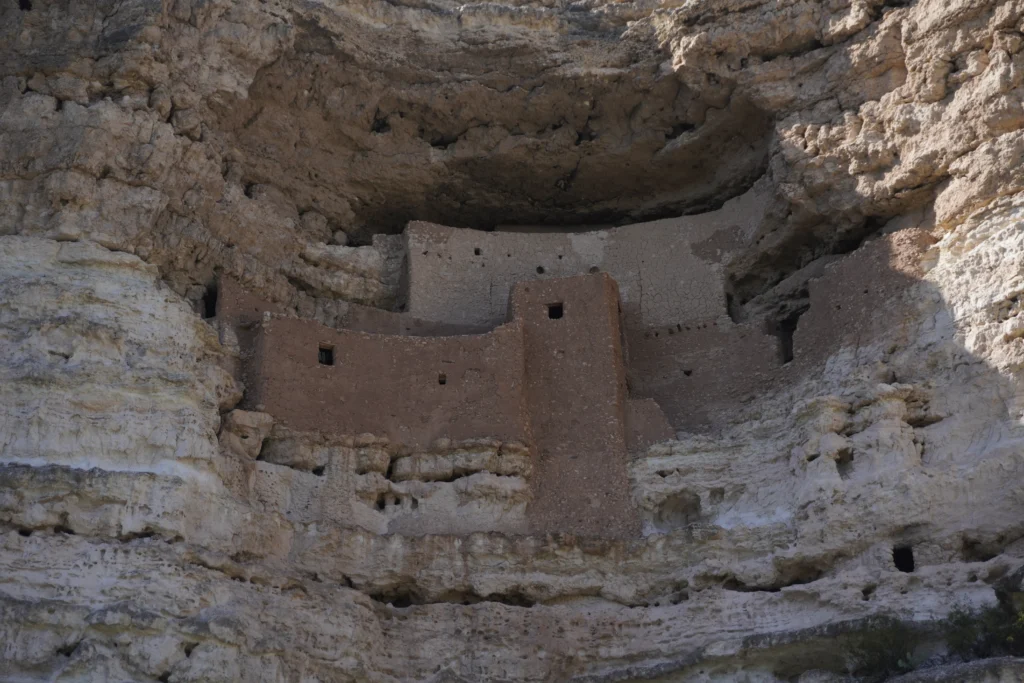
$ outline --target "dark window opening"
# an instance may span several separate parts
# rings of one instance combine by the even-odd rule
[[[203,296],[202,301],[203,318],[206,319],[215,318],[217,311],[218,293],[216,285],[210,285],[206,290]]]
[[[403,596],[389,601],[387,604],[392,607],[402,609],[410,607],[413,604],[411,598]]]
[[[674,125],[671,130],[666,136],[666,139],[675,139],[688,132],[695,130],[696,126],[694,124],[685,122]]]
[[[475,248],[474,250],[474,254],[478,256],[481,255],[481,249],[479,248]]]
[[[549,319],[561,319],[564,313],[563,304],[559,302],[559,303],[547,304],[548,314]]]
[[[597,266],[591,266],[589,269],[589,273],[594,274],[599,272],[599,267]]]
[[[318,352],[318,361],[320,365],[333,366],[334,364],[334,347],[326,344],[320,344]]]
[[[389,133],[391,129],[386,115],[382,115],[379,109],[375,112],[375,116],[371,128],[371,132],[381,134]]]
[[[325,466],[320,466],[312,469],[312,474],[316,475],[317,476],[323,476],[325,472]]]
[[[444,386],[447,382],[447,378],[445,373],[439,373],[438,376],[438,384]]]
[[[742,309],[740,305],[735,299],[732,294],[727,292],[726,295],[726,310],[732,321],[737,323],[742,322],[743,315],[742,314]]]
[[[32,10],[32,4],[31,0],[19,0],[19,9],[22,11],[28,11]]]
[[[794,335],[797,328],[799,318],[809,309],[809,303],[793,310],[784,318],[776,322],[773,327],[772,331],[779,341],[779,346],[780,360],[784,365],[794,360]]]
[[[843,449],[837,453],[836,460],[837,471],[842,479],[847,479],[851,476],[853,469],[853,454],[851,449]]]
[[[913,552],[911,546],[898,546],[893,548],[892,554],[894,563],[898,570],[905,573],[910,573],[914,571],[915,567]]]
[[[535,269],[538,274],[542,274],[546,271],[545,270],[543,266],[539,266]]]

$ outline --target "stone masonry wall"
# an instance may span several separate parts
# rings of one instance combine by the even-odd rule
[[[488,439],[533,445],[536,471],[526,518],[531,530],[601,537],[627,537],[639,533],[639,518],[632,503],[627,473],[628,447],[671,438],[672,432],[654,401],[634,401],[637,414],[631,420],[627,396],[618,292],[615,282],[607,273],[520,284],[511,303],[512,321],[484,334],[441,337],[378,334],[329,328],[312,321],[271,314],[252,327],[256,340],[253,350],[243,354],[248,389],[245,404],[268,414],[289,430],[340,436],[372,433],[383,436],[399,448],[425,448],[441,442]],[[224,321],[239,321],[260,308],[260,302],[243,297],[226,286]],[[437,527],[436,511],[417,505],[416,510],[403,508],[402,529],[421,532]],[[275,446],[267,457],[283,463],[297,460]],[[373,495],[405,497],[387,488]],[[384,466],[382,484],[391,478],[391,468]]]
[[[515,320],[524,326],[526,353],[526,386],[537,459],[533,502],[527,512],[533,532],[570,532],[583,536],[622,537],[639,533],[639,518],[632,503],[627,472],[626,419],[626,387],[622,350],[617,287],[607,274],[519,284],[514,291],[512,306]]]
[[[483,436],[529,442],[523,390],[524,361],[521,325],[512,322],[486,334],[447,338],[382,335],[346,330],[334,330],[311,321],[277,317],[263,323],[256,353],[257,380],[251,388],[253,404],[294,429],[345,434],[374,433],[387,435],[392,441],[422,447],[444,437],[459,440]],[[334,365],[319,363],[319,349],[330,347]]]
[[[736,239],[752,230],[766,210],[766,198],[757,187],[714,212],[588,232],[564,233],[486,232],[454,228],[414,221],[406,229],[409,274],[408,311],[418,318],[464,324],[496,324],[505,319],[509,294],[517,282],[607,271],[618,283],[627,328],[674,325],[715,318],[726,313],[723,259]]]
[[[754,393],[766,389],[781,364],[777,339],[752,326],[735,324],[726,319],[672,330],[632,330],[627,333],[630,359],[629,372],[632,388],[637,395],[656,399],[671,424],[678,429],[702,429],[720,420],[722,415]]]
[[[733,323],[727,318],[674,328],[627,330],[630,386],[637,397],[654,397],[676,429],[703,430],[721,423],[729,412],[775,387],[786,386],[807,375],[821,372],[823,361],[844,347],[856,348],[885,333],[895,333],[892,322],[903,310],[902,296],[920,278],[919,259],[932,240],[923,231],[911,229],[885,235],[866,244],[844,260],[828,266],[821,277],[808,282],[810,307],[794,323],[789,342],[793,356],[789,363],[783,357],[779,338],[759,326]],[[889,315],[880,317],[874,313],[884,309]]]

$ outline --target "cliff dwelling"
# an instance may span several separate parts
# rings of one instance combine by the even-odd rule
[[[237,377],[247,389],[241,407],[272,419],[280,429],[346,439],[372,434],[390,449],[380,486],[387,489],[360,512],[376,521],[371,528],[401,529],[403,533],[442,533],[454,524],[461,530],[572,534],[602,538],[634,538],[676,516],[666,509],[644,519],[629,495],[629,461],[655,444],[673,440],[677,430],[714,430],[717,412],[737,409],[755,393],[800,377],[826,349],[864,330],[868,300],[896,295],[911,279],[890,269],[894,254],[911,262],[930,242],[922,232],[906,231],[864,247],[848,270],[838,269],[814,281],[814,292],[839,291],[826,314],[790,315],[784,335],[766,325],[736,323],[729,314],[721,259],[747,225],[758,223],[766,209],[763,195],[756,189],[713,213],[588,231],[480,231],[412,221],[392,250],[402,263],[395,312],[352,304],[332,325],[295,315],[259,298],[230,276],[218,280],[215,322],[225,344],[238,352]],[[454,485],[461,477],[484,473],[517,480],[500,515],[436,508],[437,490],[413,493],[394,488],[396,471],[454,447],[485,443],[523,456],[515,474],[484,469],[427,474],[428,480]],[[273,438],[267,446],[276,458],[288,458]],[[863,282],[871,285],[849,298],[847,291]],[[699,520],[699,516],[683,516],[682,527]]]
[[[424,683],[650,681],[708,683],[988,683],[1024,680],[1024,180],[1024,3],[1017,0],[576,2],[201,0],[0,0],[0,683],[99,681],[154,683]]]

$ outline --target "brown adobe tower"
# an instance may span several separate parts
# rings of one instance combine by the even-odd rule
[[[538,469],[534,478],[534,499],[528,513],[532,530],[539,532],[571,531],[586,536],[626,537],[638,534],[641,526],[631,499],[626,466],[628,455],[626,433],[627,396],[617,284],[609,275],[601,274],[518,283],[512,293],[512,316],[524,326],[526,395]]]

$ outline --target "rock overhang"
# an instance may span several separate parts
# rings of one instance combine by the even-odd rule
[[[772,117],[742,96],[710,99],[680,81],[667,66],[668,53],[621,38],[621,32],[582,27],[555,32],[498,23],[482,27],[452,12],[394,7],[395,21],[353,24],[348,9],[324,10],[297,19],[291,44],[278,61],[258,71],[245,99],[229,99],[215,109],[217,128],[235,141],[237,153],[245,161],[247,182],[278,184],[298,203],[346,224],[358,235],[401,230],[407,220],[418,219],[485,229],[502,223],[571,225],[599,222],[632,222],[701,211],[743,192],[766,169]],[[566,18],[577,14],[519,8],[512,13]],[[334,189],[332,199],[307,187],[311,184]],[[466,17],[484,9],[461,7]]]

